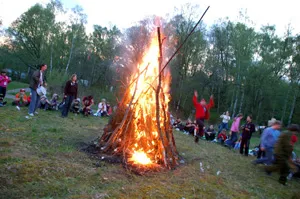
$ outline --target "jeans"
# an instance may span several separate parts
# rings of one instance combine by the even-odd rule
[[[228,123],[224,123],[222,122],[219,126],[219,132],[220,132],[224,129],[228,130],[229,128],[228,127]]]
[[[6,94],[6,87],[0,87],[0,94],[2,94],[3,100],[5,98]]]
[[[250,141],[250,137],[245,137],[247,136],[243,137],[242,138],[240,148],[240,154],[244,154],[244,147],[245,149],[245,156],[248,156],[249,150]]]
[[[265,157],[258,159],[255,161],[257,165],[258,164],[264,164],[271,165],[273,161],[273,148],[269,147],[270,148],[265,148]]]
[[[65,104],[62,111],[62,115],[63,117],[67,117],[68,115],[68,113],[70,109],[72,103],[75,97],[73,96],[67,96],[66,101],[65,99]]]
[[[29,114],[33,114],[36,110],[38,106],[40,101],[40,97],[34,89],[30,88],[31,92],[31,101],[29,107]]]

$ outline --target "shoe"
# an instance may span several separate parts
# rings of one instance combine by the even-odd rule
[[[34,114],[38,115],[38,112],[34,112]]]
[[[35,115],[32,113],[30,113],[29,116],[33,117]]]
[[[16,106],[17,110],[21,111],[20,110],[20,107],[18,106]]]

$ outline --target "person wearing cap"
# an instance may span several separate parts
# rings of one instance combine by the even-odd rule
[[[65,104],[63,108],[61,117],[67,117],[72,103],[77,97],[78,86],[77,79],[77,75],[75,74],[73,74],[70,79],[68,82],[67,80],[64,90]]]
[[[0,80],[0,95],[2,96],[2,100],[4,100],[6,93],[7,86],[11,81],[11,79],[5,74],[7,73],[5,69],[3,69],[2,71],[1,69]]]
[[[275,145],[274,152],[274,163],[271,165],[265,167],[265,170],[269,176],[272,172],[279,171],[280,175],[279,179],[279,183],[286,185],[287,179],[287,177],[291,168],[290,164],[292,161],[291,159],[292,155],[293,147],[291,143],[291,133],[299,133],[300,131],[299,125],[293,124],[288,127],[288,129],[289,133],[283,133],[279,136],[278,140]]]
[[[29,86],[31,91],[31,99],[29,107],[29,113],[28,111],[29,116],[35,116],[33,115],[38,113],[36,111],[37,109],[40,101],[40,97],[37,92],[38,87],[42,86],[46,83],[45,78],[45,72],[47,68],[47,65],[45,64],[40,64],[39,66],[39,70],[34,71],[31,77]]]
[[[214,105],[214,103],[213,96],[211,95],[209,104],[206,103],[205,99],[201,99],[200,104],[197,99],[198,97],[198,92],[194,90],[193,103],[196,110],[195,116],[198,127],[198,135],[195,136],[195,142],[197,143],[199,139],[199,135],[201,137],[203,137],[204,133],[204,128],[203,130],[204,125],[204,121],[209,119],[210,118],[210,114],[209,111]]]
[[[274,147],[277,141],[280,134],[281,124],[281,122],[276,120],[277,121],[273,121],[271,127],[266,128],[263,132],[262,136],[261,137],[260,150],[265,152],[265,157],[258,159],[253,161],[253,164],[265,164],[269,165],[272,163],[273,159],[273,153]]]
[[[25,89],[20,89],[20,92],[15,95],[15,98],[13,102],[12,103],[13,106],[19,106],[17,107],[27,106],[29,105],[28,98],[25,92]]]

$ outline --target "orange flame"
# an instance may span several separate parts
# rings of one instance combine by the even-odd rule
[[[133,125],[134,131],[134,142],[130,144],[129,149],[131,151],[129,155],[128,162],[132,164],[149,166],[163,161],[162,143],[159,139],[159,133],[156,120],[156,90],[158,86],[159,64],[159,45],[157,35],[154,34],[151,40],[149,47],[142,60],[142,63],[137,66],[137,73],[131,76],[131,83],[138,77],[137,86],[136,88],[136,83],[130,84],[130,94],[133,95],[135,91],[135,96],[132,103],[135,104]],[[159,100],[160,118],[165,118],[162,109],[168,114],[168,103],[170,99],[169,93],[170,75],[168,74],[163,76],[161,83],[161,93],[159,96]],[[164,124],[162,119],[160,121],[160,128],[164,130]]]

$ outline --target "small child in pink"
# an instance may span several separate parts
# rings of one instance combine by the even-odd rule
[[[1,72],[0,77],[0,95],[3,101],[6,94],[6,89],[9,82],[10,84],[11,80],[7,75],[6,77],[6,70],[3,69]]]

